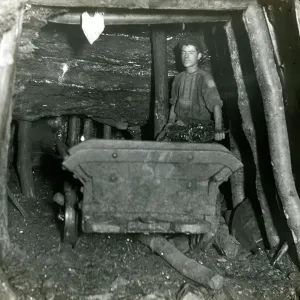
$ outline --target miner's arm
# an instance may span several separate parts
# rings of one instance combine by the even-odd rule
[[[223,128],[223,124],[222,109],[223,103],[221,99],[216,86],[214,80],[211,75],[207,74],[204,78],[202,86],[202,95],[204,99],[206,106],[211,113],[213,114],[215,126],[215,134],[214,136],[215,140],[219,141],[224,139],[225,138],[225,134]]]
[[[176,120],[175,107],[178,97],[178,78],[180,77],[176,76],[172,84],[171,97],[170,101],[171,107],[170,109],[168,122],[166,126],[167,127],[175,123]]]
[[[176,120],[175,108],[175,104],[171,105],[169,116],[168,122],[166,126],[168,126],[174,124]]]
[[[215,140],[217,140],[217,141],[225,139],[225,133],[223,129],[223,124],[222,109],[220,105],[215,105],[214,107],[213,114],[214,112],[215,130]]]
[[[176,119],[176,115],[174,109],[175,109],[175,105],[173,105],[175,104],[171,105],[168,121],[166,125],[165,125],[163,129],[158,135],[156,138],[157,141],[161,141],[164,138],[167,131],[168,127],[175,123]]]

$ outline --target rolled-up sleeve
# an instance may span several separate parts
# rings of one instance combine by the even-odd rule
[[[203,77],[202,86],[202,96],[205,102],[205,104],[207,108],[210,112],[213,112],[215,106],[219,105],[221,107],[223,106],[223,102],[221,99],[214,80],[212,76],[210,74],[206,73]]]

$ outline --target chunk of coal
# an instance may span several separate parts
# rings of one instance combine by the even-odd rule
[[[168,128],[165,136],[167,141],[182,142],[207,143],[214,142],[214,122],[202,122],[200,123],[194,124],[192,123],[186,126],[176,124],[172,125]]]

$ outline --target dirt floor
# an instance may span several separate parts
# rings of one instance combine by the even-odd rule
[[[130,236],[124,235],[108,235],[86,234],[81,236],[75,249],[65,246],[61,241],[57,212],[52,201],[53,192],[48,180],[35,170],[35,179],[36,199],[29,201],[20,196],[16,176],[12,175],[9,185],[28,213],[28,217],[25,221],[10,201],[9,204],[9,229],[13,245],[13,251],[4,268],[10,283],[21,299],[41,300],[45,299],[64,300],[112,300],[116,299],[141,300],[154,300],[175,299],[178,292],[183,284],[189,281],[174,270],[160,257],[154,254],[148,249]],[[219,255],[212,247],[207,253],[192,251],[186,255],[210,267],[215,266],[220,274],[226,278],[224,288],[220,291],[216,292],[197,286],[206,299],[224,300],[229,299],[247,300],[258,299],[297,299],[297,284],[298,278],[296,270],[286,254],[277,267],[271,267],[266,253],[262,252],[254,256],[243,251],[233,260]]]

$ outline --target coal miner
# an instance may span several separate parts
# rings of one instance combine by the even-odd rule
[[[173,125],[185,126],[187,128],[192,124],[212,124],[212,119],[214,120],[212,132],[213,132],[213,138],[217,141],[223,140],[225,138],[225,134],[223,128],[222,107],[223,103],[220,97],[213,77],[207,72],[199,68],[199,60],[201,59],[202,55],[199,44],[196,40],[190,39],[181,42],[179,45],[181,52],[181,59],[185,70],[177,75],[173,82],[170,103],[171,105],[168,122],[160,134],[158,135],[157,140],[163,140],[170,129]]]

